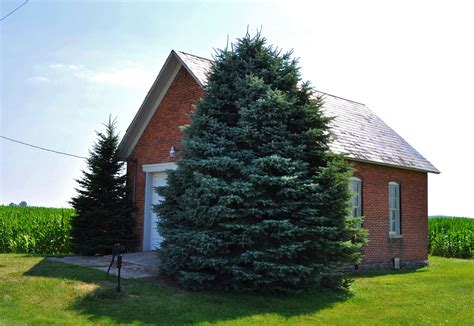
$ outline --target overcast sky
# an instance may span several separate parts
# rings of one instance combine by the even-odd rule
[[[429,214],[474,216],[473,194],[474,132],[472,112],[474,103],[474,7],[467,1],[315,1],[307,2],[285,1],[280,2],[144,1],[52,1],[30,0],[26,5],[0,23],[1,69],[0,91],[1,103],[1,135],[48,148],[85,156],[96,138],[94,131],[101,130],[109,115],[117,116],[120,134],[124,134],[170,51],[176,49],[210,58],[215,48],[225,48],[228,36],[231,41],[244,35],[248,25],[252,33],[259,28],[270,43],[287,50],[294,49],[294,56],[299,57],[303,76],[319,90],[364,103],[377,114],[438,168],[443,174],[429,176]],[[0,205],[25,200],[30,205],[64,207],[74,193],[75,181],[85,167],[83,160],[46,152],[0,139]],[[1,17],[21,4],[23,0],[1,0]]]

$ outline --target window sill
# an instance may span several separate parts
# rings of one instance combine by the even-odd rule
[[[392,239],[402,239],[403,237],[403,235],[399,234],[400,235],[394,234],[390,234],[389,232],[389,238]]]

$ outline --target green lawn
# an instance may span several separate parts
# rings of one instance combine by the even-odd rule
[[[284,297],[209,292],[201,293],[189,293],[162,285],[141,280],[129,280],[124,282],[124,290],[127,295],[119,299],[115,297],[112,284],[105,281],[105,273],[96,270],[46,261],[41,257],[30,257],[22,255],[5,254],[0,256],[0,325],[35,324],[109,324],[120,323],[174,325],[190,324],[273,325],[283,324],[300,325],[317,324],[322,325],[411,324],[415,325],[430,324],[474,325],[474,260],[451,259],[435,257],[430,258],[431,266],[416,271],[393,273],[382,275],[362,275],[356,277],[349,292],[314,292]]]

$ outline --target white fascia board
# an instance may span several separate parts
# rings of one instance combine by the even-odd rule
[[[158,172],[162,172],[168,170],[175,170],[178,168],[177,167],[176,163],[172,162],[168,163],[164,163],[150,164],[144,164],[142,167],[143,172],[150,173]]]
[[[176,55],[172,50],[165,63],[144,100],[140,108],[135,116],[121,141],[118,151],[118,157],[125,161],[130,155],[154,114],[182,66],[181,60],[177,59]]]
[[[414,167],[410,167],[393,164],[382,162],[363,159],[356,158],[352,156],[347,155],[346,154],[345,159],[352,161],[377,165],[401,169],[427,173],[440,174],[441,172],[437,170],[418,168]]]

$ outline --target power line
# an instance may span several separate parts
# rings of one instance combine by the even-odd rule
[[[25,0],[25,1],[13,10],[6,15],[1,18],[0,17],[0,21],[2,21],[11,15],[16,11],[18,10],[25,5],[26,5],[26,3],[30,0]]]
[[[38,146],[30,144],[16,140],[3,136],[0,135],[0,139],[1,138],[17,143],[28,146],[46,151],[52,152],[58,154],[74,157],[84,159],[88,159],[85,157],[81,156],[67,153],[59,151],[53,150]]]

